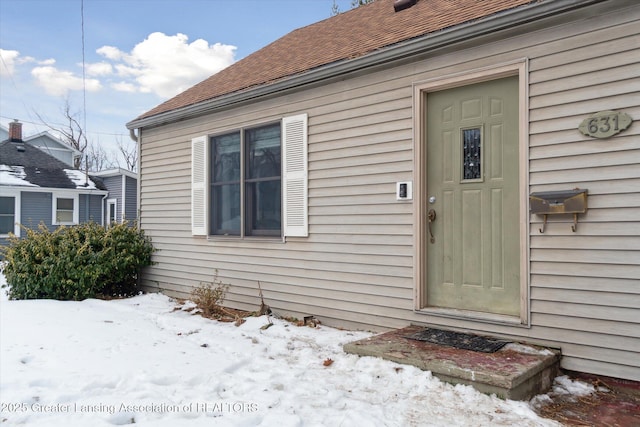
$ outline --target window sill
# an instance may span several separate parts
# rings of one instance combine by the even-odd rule
[[[210,235],[206,237],[207,241],[214,242],[259,242],[280,243],[284,243],[285,241],[284,237],[268,236],[244,236],[246,237],[234,236]]]

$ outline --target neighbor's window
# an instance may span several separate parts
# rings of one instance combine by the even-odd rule
[[[117,221],[117,199],[111,199],[107,200],[107,226],[109,226]]]
[[[6,235],[14,231],[15,217],[15,197],[0,197],[0,235]]]
[[[231,236],[280,236],[282,224],[281,169],[281,134],[280,123],[238,131],[211,137],[211,234]]]
[[[55,198],[56,208],[56,224],[70,224],[74,223],[74,198]]]

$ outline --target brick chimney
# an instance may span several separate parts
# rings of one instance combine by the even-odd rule
[[[9,124],[9,140],[12,142],[23,142],[22,137],[22,123],[20,123],[17,119],[13,119],[15,120]]]

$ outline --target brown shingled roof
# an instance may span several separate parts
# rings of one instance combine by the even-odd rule
[[[269,83],[329,64],[340,61],[359,57],[384,47],[463,23],[471,21],[538,0],[419,0],[413,7],[394,13],[394,0],[378,0],[373,3],[363,6],[296,30],[288,34],[138,117],[142,119]]]

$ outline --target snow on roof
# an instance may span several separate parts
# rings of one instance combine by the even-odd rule
[[[69,179],[75,184],[76,188],[81,189],[97,189],[96,184],[92,181],[90,177],[85,174],[86,173],[80,170],[64,169],[64,171]]]
[[[17,186],[25,186],[38,187],[38,185],[32,183],[26,180],[26,174],[23,166],[11,166],[0,164],[0,182],[2,185]]]

